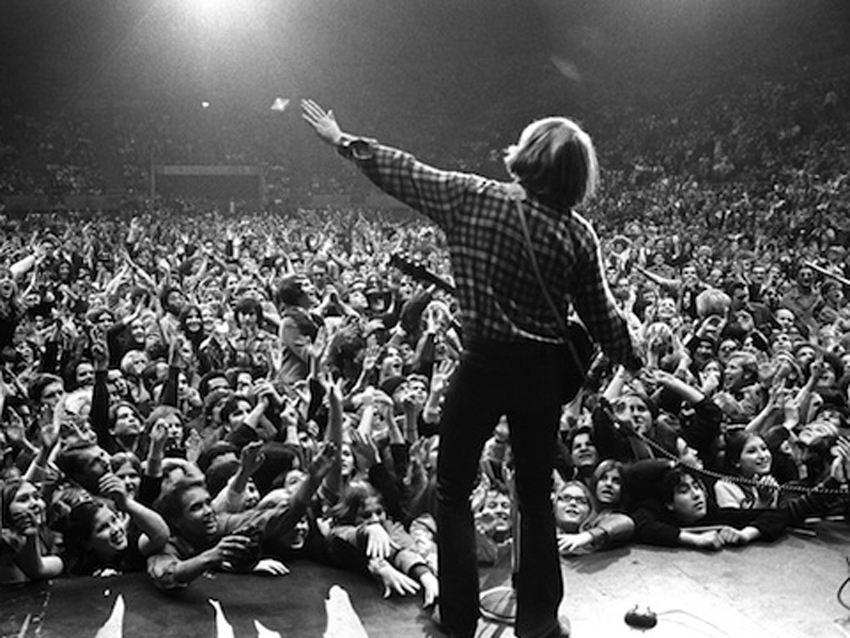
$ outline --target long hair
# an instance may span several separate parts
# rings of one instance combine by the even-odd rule
[[[191,476],[185,476],[178,479],[169,489],[162,492],[154,503],[154,508],[165,520],[168,524],[170,528],[174,529],[176,523],[178,523],[183,514],[183,499],[186,493],[195,488],[201,488],[206,489],[206,485],[203,477]]]
[[[548,205],[558,209],[569,209],[579,204],[592,195],[598,183],[599,175],[598,163],[594,146],[590,136],[573,121],[563,117],[548,117],[533,122],[524,129],[517,143],[506,150],[504,161],[507,169],[525,189]]]
[[[358,515],[364,506],[367,498],[374,497],[380,498],[380,494],[371,484],[364,480],[354,480],[345,489],[340,501],[331,509],[332,518],[336,524],[356,524]]]
[[[201,344],[207,336],[204,329],[202,320],[199,332],[190,332],[187,328],[187,323],[190,316],[194,314],[198,316],[199,321],[202,317],[200,306],[193,304],[187,304],[182,309],[179,316],[179,327],[181,332],[187,339],[191,343],[193,350],[196,354]]]
[[[0,318],[13,320],[17,323],[24,315],[25,311],[23,302],[18,285],[10,269],[6,266],[0,267],[1,278],[10,280],[9,286],[11,290],[11,294],[7,302],[0,297]]]
[[[110,507],[104,503],[91,500],[80,502],[72,507],[62,529],[65,552],[64,558],[67,572],[74,575],[91,575],[97,568],[101,559],[90,550],[90,540],[94,530],[95,518],[101,508]]]
[[[740,431],[740,432],[735,431],[728,434],[725,440],[724,469],[726,473],[735,476],[741,475],[740,460],[745,446],[751,441],[755,439],[765,440],[762,436],[753,432]]]
[[[25,536],[18,531],[11,515],[10,506],[21,487],[30,482],[23,478],[18,476],[0,480],[0,556],[16,556],[26,542]],[[46,526],[40,524],[38,536],[43,548],[48,545]]]
[[[596,467],[589,481],[590,492],[597,511],[601,509],[601,505],[598,501],[597,496],[597,486],[601,479],[609,472],[616,471],[619,473],[621,480],[621,489],[619,501],[607,507],[614,509],[622,509],[625,502],[627,502],[627,498],[623,463],[615,459],[604,459]]]

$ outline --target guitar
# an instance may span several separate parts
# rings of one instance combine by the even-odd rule
[[[456,295],[456,287],[421,264],[415,262],[400,254],[394,254],[390,257],[389,264],[410,277],[417,281],[433,285],[439,289],[449,294]],[[460,334],[461,330],[461,324],[456,318],[452,317],[451,322],[452,327]]]
[[[418,281],[433,285],[447,293],[453,295],[456,293],[456,288],[450,283],[436,274],[432,272],[422,264],[414,262],[401,254],[394,254],[390,257],[389,264],[405,274]]]

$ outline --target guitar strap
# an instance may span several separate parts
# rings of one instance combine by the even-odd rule
[[[518,213],[522,228],[526,247],[536,279],[562,334],[576,370],[582,373],[586,372],[582,363],[582,359],[579,355],[572,341],[566,320],[558,310],[547,287],[544,282],[537,261],[523,206],[521,200],[514,200],[516,209]]]

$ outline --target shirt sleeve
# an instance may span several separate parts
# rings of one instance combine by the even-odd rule
[[[626,514],[618,513],[610,513],[598,518],[594,525],[587,530],[590,534],[592,538],[592,545],[594,550],[599,550],[624,544],[632,538],[635,528],[635,524],[632,518]]]
[[[618,307],[610,291],[604,272],[599,240],[591,225],[585,220],[577,216],[583,227],[585,250],[587,251],[585,267],[578,273],[574,295],[574,305],[577,313],[594,339],[614,363],[621,363],[631,370],[635,370],[641,367],[641,362],[636,356],[625,316]]]
[[[714,484],[715,497],[718,507],[725,508],[740,508],[744,497],[740,489],[734,484],[724,481],[719,481]]]
[[[440,170],[417,160],[414,156],[406,152],[379,144],[374,140],[363,138],[350,138],[342,142],[339,150],[341,155],[352,160],[366,177],[385,192],[425,215],[444,230],[450,229],[453,215],[462,208],[466,191],[478,189],[486,180],[477,176],[460,172]]]

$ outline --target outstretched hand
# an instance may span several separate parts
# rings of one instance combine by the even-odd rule
[[[343,135],[341,130],[336,120],[332,110],[326,111],[313,100],[303,99],[301,102],[302,118],[311,126],[322,141],[334,146],[338,145]]]

